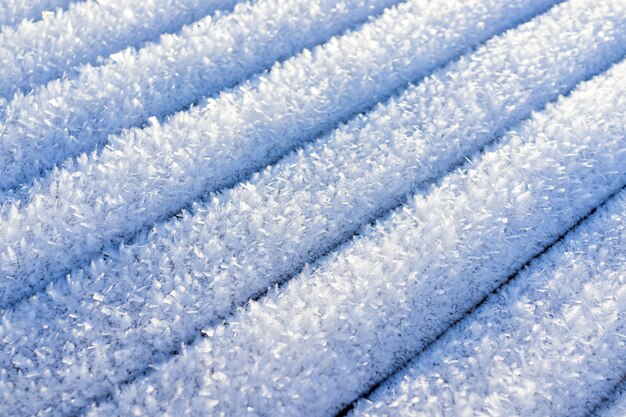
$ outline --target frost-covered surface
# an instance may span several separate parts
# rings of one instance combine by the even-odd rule
[[[409,407],[423,415],[476,413],[566,415],[589,411],[617,413],[626,352],[620,301],[624,272],[624,218],[626,168],[626,3],[622,0],[495,0],[387,0],[255,0],[251,2],[179,0],[89,0],[71,5],[66,13],[46,13],[42,21],[4,27],[0,33],[24,61],[18,81],[35,88],[0,105],[0,415],[295,415],[331,415],[354,403],[358,414]],[[483,314],[490,318],[481,340],[462,331]],[[478,344],[492,346],[479,363],[462,356]],[[146,42],[139,51],[131,48],[102,60],[95,56]],[[432,360],[447,353],[461,355],[457,362]],[[41,59],[59,60],[48,74]],[[80,37],[93,36],[93,49],[85,48]],[[195,19],[178,33],[161,35]],[[218,8],[235,10],[204,18]],[[12,72],[10,56],[0,72]],[[489,296],[476,313],[471,309]],[[407,383],[403,396],[396,386]]]
[[[9,98],[16,90],[27,92],[34,87],[62,75],[71,76],[78,64],[95,63],[98,57],[105,57],[128,46],[137,47],[146,41],[156,39],[161,33],[178,31],[183,25],[190,23],[220,8],[231,8],[237,0],[147,0],[137,1],[115,0],[100,0],[80,2],[70,6],[67,11],[60,11],[36,22],[25,22],[15,29],[6,28],[0,34],[0,97]]]
[[[164,125],[155,120],[143,130],[132,130],[112,139],[100,154],[82,155],[73,167],[58,172],[31,192],[29,204],[9,206],[0,218],[0,306],[36,291],[74,266],[89,260],[105,246],[131,236],[143,227],[178,210],[204,192],[212,191],[240,179],[242,175],[271,162],[284,153],[334,126],[343,119],[371,105],[409,80],[422,76],[460,52],[519,19],[545,7],[546,0],[527,0],[513,3],[502,0],[476,0],[460,2],[413,0],[389,11],[359,30],[331,40],[310,52],[306,51],[262,76],[189,111],[176,114]],[[624,38],[625,26],[607,31],[609,42]]]
[[[261,0],[241,4],[231,13],[215,20],[210,16],[186,27],[179,33],[163,35],[158,42],[137,50],[130,48],[112,55],[105,64],[96,67],[84,66],[75,79],[53,81],[31,94],[18,94],[5,106],[0,124],[0,190],[6,190],[39,176],[68,157],[75,156],[105,143],[108,135],[143,123],[150,117],[162,117],[187,106],[204,95],[211,95],[235,84],[272,65],[275,60],[286,57],[324,41],[333,35],[346,30],[398,0]],[[524,4],[543,4],[553,2],[549,0],[523,0]],[[509,11],[517,7],[503,7]]]
[[[79,0],[0,0],[0,30],[7,30],[5,26],[9,27],[18,24],[24,20],[28,21],[41,19],[45,15],[57,10],[66,8],[70,4]]]
[[[599,417],[622,417],[626,416],[626,380],[619,385],[616,390],[611,397],[607,398],[607,402],[600,407],[595,411],[594,416]],[[623,281],[623,275],[622,278]]]
[[[40,373],[41,377],[21,378],[16,372],[0,377],[0,384],[16,383],[23,391],[41,385],[50,386],[49,395],[58,399],[60,391],[75,398],[97,396],[128,378],[197,335],[201,329],[278,280],[284,278],[376,216],[393,206],[415,185],[442,175],[450,166],[481,147],[507,125],[512,124],[552,98],[613,59],[619,43],[597,41],[596,30],[588,30],[589,37],[577,36],[583,28],[606,24],[606,13],[588,2],[571,3],[492,40],[473,54],[466,56],[396,98],[311,145],[208,204],[194,206],[191,213],[156,228],[149,235],[108,261],[101,261],[54,286],[40,296],[1,316],[7,330],[3,340],[13,340],[8,357],[0,365],[6,367],[18,363],[23,373]],[[63,362],[61,376],[44,375],[41,371]],[[105,331],[109,336],[108,343],[95,352],[91,348]],[[30,349],[33,345],[50,353],[41,356]],[[363,181],[362,172],[367,165],[368,181]],[[174,296],[176,303],[160,302]],[[125,320],[111,322],[112,314]],[[474,80],[481,88],[467,87]],[[521,59],[537,65],[520,65]],[[92,374],[82,372],[87,363]],[[62,348],[67,344],[74,346],[71,351]],[[46,329],[32,323],[47,323]],[[536,49],[532,40],[544,45]],[[90,331],[82,331],[88,322]]]
[[[211,414],[242,415],[250,410],[259,415],[328,415],[336,412],[372,385],[382,379],[425,346],[518,269],[626,183],[626,118],[626,61],[577,89],[573,94],[537,114],[506,135],[501,143],[444,178],[441,184],[412,196],[409,203],[344,247],[292,279],[287,285],[240,310],[224,323],[203,329],[204,338],[149,374],[120,389],[111,401],[91,410],[91,415],[124,415],[133,412],[154,415],[197,414],[209,409]]]
[[[587,415],[595,403],[620,380],[626,368],[626,192],[625,190],[560,243],[531,265],[474,313],[452,329],[417,360],[371,396],[357,405],[354,416],[420,416],[425,414],[459,416],[472,415],[567,416]],[[618,402],[613,407],[615,416],[624,416],[626,411]]]

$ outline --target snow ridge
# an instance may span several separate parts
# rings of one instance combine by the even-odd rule
[[[505,136],[502,143],[443,179],[441,184],[412,198],[410,203],[345,247],[304,272],[281,289],[249,305],[223,324],[204,329],[204,338],[150,374],[119,390],[112,401],[91,409],[90,415],[123,415],[131,412],[164,415],[206,412],[229,415],[326,415],[336,412],[413,355],[533,257],[626,183],[626,119],[626,61],[579,87],[575,92],[539,113]]]
[[[544,0],[526,0],[513,3],[502,0],[475,0],[463,2],[412,0],[388,11],[359,30],[331,40],[311,52],[307,51],[273,68],[270,72],[196,108],[176,114],[164,124],[155,121],[143,130],[133,129],[111,139],[109,144],[100,154],[82,155],[73,167],[56,172],[50,180],[34,188],[26,205],[11,204],[0,218],[0,305],[6,305],[37,291],[70,270],[89,261],[106,247],[117,244],[145,227],[179,210],[202,194],[232,184],[256,169],[260,168],[388,95],[410,80],[423,76],[464,50],[525,16],[531,15],[549,3]]]
[[[147,364],[165,358],[183,342],[194,339],[201,329],[298,268],[355,231],[361,225],[397,203],[415,184],[437,178],[463,157],[480,148],[498,132],[573,85],[590,70],[607,65],[616,52],[608,31],[598,41],[599,25],[606,30],[607,11],[593,2],[577,0],[490,41],[473,54],[457,61],[396,98],[294,154],[245,183],[186,214],[154,229],[148,236],[105,261],[101,259],[85,271],[79,271],[37,297],[2,315],[8,356],[0,364],[8,369],[16,360],[23,374],[42,375],[25,379],[14,372],[2,375],[0,386],[12,384],[23,402],[41,404],[43,400],[31,401],[25,392],[37,386],[57,387],[46,394],[58,399],[65,395],[95,397],[146,368]],[[108,334],[108,343],[93,351],[102,333]],[[31,349],[32,345],[49,353],[41,356]],[[45,375],[43,369],[57,369],[56,375]],[[470,80],[482,86],[478,89],[467,86]],[[362,171],[365,167],[370,176],[363,182]],[[90,376],[82,371],[88,363]],[[71,352],[62,348],[71,343]],[[520,61],[536,64],[523,66]],[[82,330],[88,322],[89,332]],[[111,315],[124,320],[111,320]]]
[[[41,18],[44,13],[59,9],[64,9],[77,0],[0,0],[0,30],[7,30],[9,26],[14,26],[24,20],[36,20]]]
[[[129,48],[115,54],[102,66],[83,66],[76,78],[52,81],[32,94],[16,94],[4,109],[4,120],[0,125],[0,190],[7,191],[41,176],[65,159],[104,146],[109,134],[118,133],[124,129],[144,124],[149,117],[160,118],[191,104],[205,95],[213,95],[246,79],[281,59],[324,41],[330,37],[359,23],[399,0],[261,0],[239,4],[232,13],[216,19],[209,16],[175,34],[163,35],[158,42],[137,50]]]
[[[348,417],[449,415],[624,416],[626,405],[626,0],[0,0],[0,416],[327,416]]]
[[[620,384],[616,389],[612,396],[603,407],[601,407],[597,410],[595,410],[594,416],[609,417],[623,417],[626,413],[626,381]]]
[[[352,416],[480,415],[573,416],[589,414],[589,405],[601,398],[626,371],[626,323],[624,319],[626,312],[626,191],[623,191],[566,238],[537,260],[469,317],[449,331],[423,354],[366,400],[359,401]]]
[[[184,25],[195,21],[219,9],[232,8],[237,0],[145,0],[134,2],[115,0],[101,0],[81,2],[71,5],[67,11],[60,11],[45,19],[35,22],[24,22],[15,29],[6,29],[0,33],[0,97],[8,98],[16,91],[26,92],[39,85],[61,76],[68,77],[75,76],[78,64],[95,64],[99,57],[106,57],[128,46],[138,47],[146,41],[157,39],[161,33],[177,31]]]

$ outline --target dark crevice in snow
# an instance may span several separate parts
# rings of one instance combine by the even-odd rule
[[[611,390],[607,392],[600,398],[599,398],[597,403],[591,406],[587,415],[589,417],[593,416],[597,416],[601,415],[603,410],[610,408],[626,391],[626,374],[624,374],[616,383]]]

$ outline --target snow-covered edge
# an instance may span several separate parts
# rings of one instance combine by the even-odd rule
[[[596,409],[593,414],[594,417],[622,417],[626,416],[626,378],[623,377],[623,380],[621,384],[617,386],[611,396]]]

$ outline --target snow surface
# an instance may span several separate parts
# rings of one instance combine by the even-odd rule
[[[145,123],[148,118],[165,116],[197,101],[204,95],[211,95],[236,84],[273,64],[275,60],[290,56],[303,48],[313,46],[350,27],[397,0],[270,0],[261,1],[242,4],[230,14],[216,20],[210,16],[189,26],[178,33],[162,36],[159,42],[138,50],[130,48],[111,55],[103,65],[82,67],[75,78],[55,80],[31,93],[15,95],[4,107],[4,120],[0,127],[0,191],[9,189],[38,177],[65,159],[106,144],[108,135]],[[523,0],[529,3],[548,3],[549,0]]]
[[[626,324],[624,317],[626,310],[626,190],[622,192],[560,243],[531,265],[474,313],[452,329],[399,375],[357,406],[354,416],[415,416],[427,413],[437,415],[497,415],[544,416],[549,409],[552,416],[587,415],[599,397],[612,388],[626,372]]]
[[[327,415],[338,411],[367,388],[387,376],[398,365],[413,356],[500,284],[624,184],[626,120],[626,61],[606,74],[582,85],[575,93],[535,115],[505,136],[501,143],[444,178],[440,185],[417,193],[407,204],[351,242],[258,301],[252,301],[225,322],[204,329],[202,339],[149,374],[119,389],[112,401],[94,409],[90,415],[123,415],[132,412],[151,414],[199,413],[206,409],[215,414],[240,415],[250,410],[261,415]]]
[[[31,12],[0,0],[0,18],[10,14],[0,35],[0,209],[0,415],[270,415],[317,416],[348,412],[354,415],[623,415],[626,344],[624,337],[626,221],[626,3],[622,0],[457,0],[259,0],[248,2],[183,0],[51,2],[25,2]],[[31,23],[41,11],[59,6],[66,8]]]
[[[612,417],[622,417],[626,415],[626,380],[618,388],[608,399],[607,397],[607,402],[597,409],[593,416]]]
[[[82,2],[71,6],[66,12],[61,11],[36,22],[25,22],[14,30],[6,29],[0,33],[0,97],[8,98],[16,91],[28,91],[36,86],[61,76],[68,77],[79,64],[95,63],[98,57],[107,56],[125,47],[140,46],[143,42],[157,38],[161,33],[177,31],[185,24],[193,22],[219,8],[233,7],[235,0],[144,0],[135,3],[123,0],[99,0]]]
[[[455,55],[518,19],[512,10],[527,15],[546,5],[547,0],[524,0],[514,4],[501,0],[476,0],[461,2],[414,0],[389,11],[359,30],[331,40],[310,52],[306,51],[275,67],[268,73],[189,111],[178,113],[162,125],[155,118],[149,127],[127,131],[118,137],[110,137],[108,146],[99,154],[84,154],[68,169],[53,172],[50,178],[30,191],[28,204],[10,204],[0,218],[0,247],[1,273],[10,278],[0,280],[0,305],[15,301],[40,289],[75,266],[91,259],[107,245],[128,238],[144,227],[179,210],[202,194],[230,185],[246,174],[271,162],[288,151],[330,129],[344,119],[372,105],[408,81],[422,76]],[[34,157],[45,149],[15,149],[26,158]],[[488,12],[477,6],[483,3],[492,5]],[[62,146],[64,142],[57,137],[51,144]],[[622,37],[626,28],[622,27],[616,33]],[[475,29],[477,22],[484,22],[479,31]],[[606,34],[611,41],[613,30]]]
[[[43,18],[48,18],[54,11],[66,8],[72,3],[80,0],[0,0],[0,30],[6,30],[10,27],[18,24],[23,21],[39,20]]]

